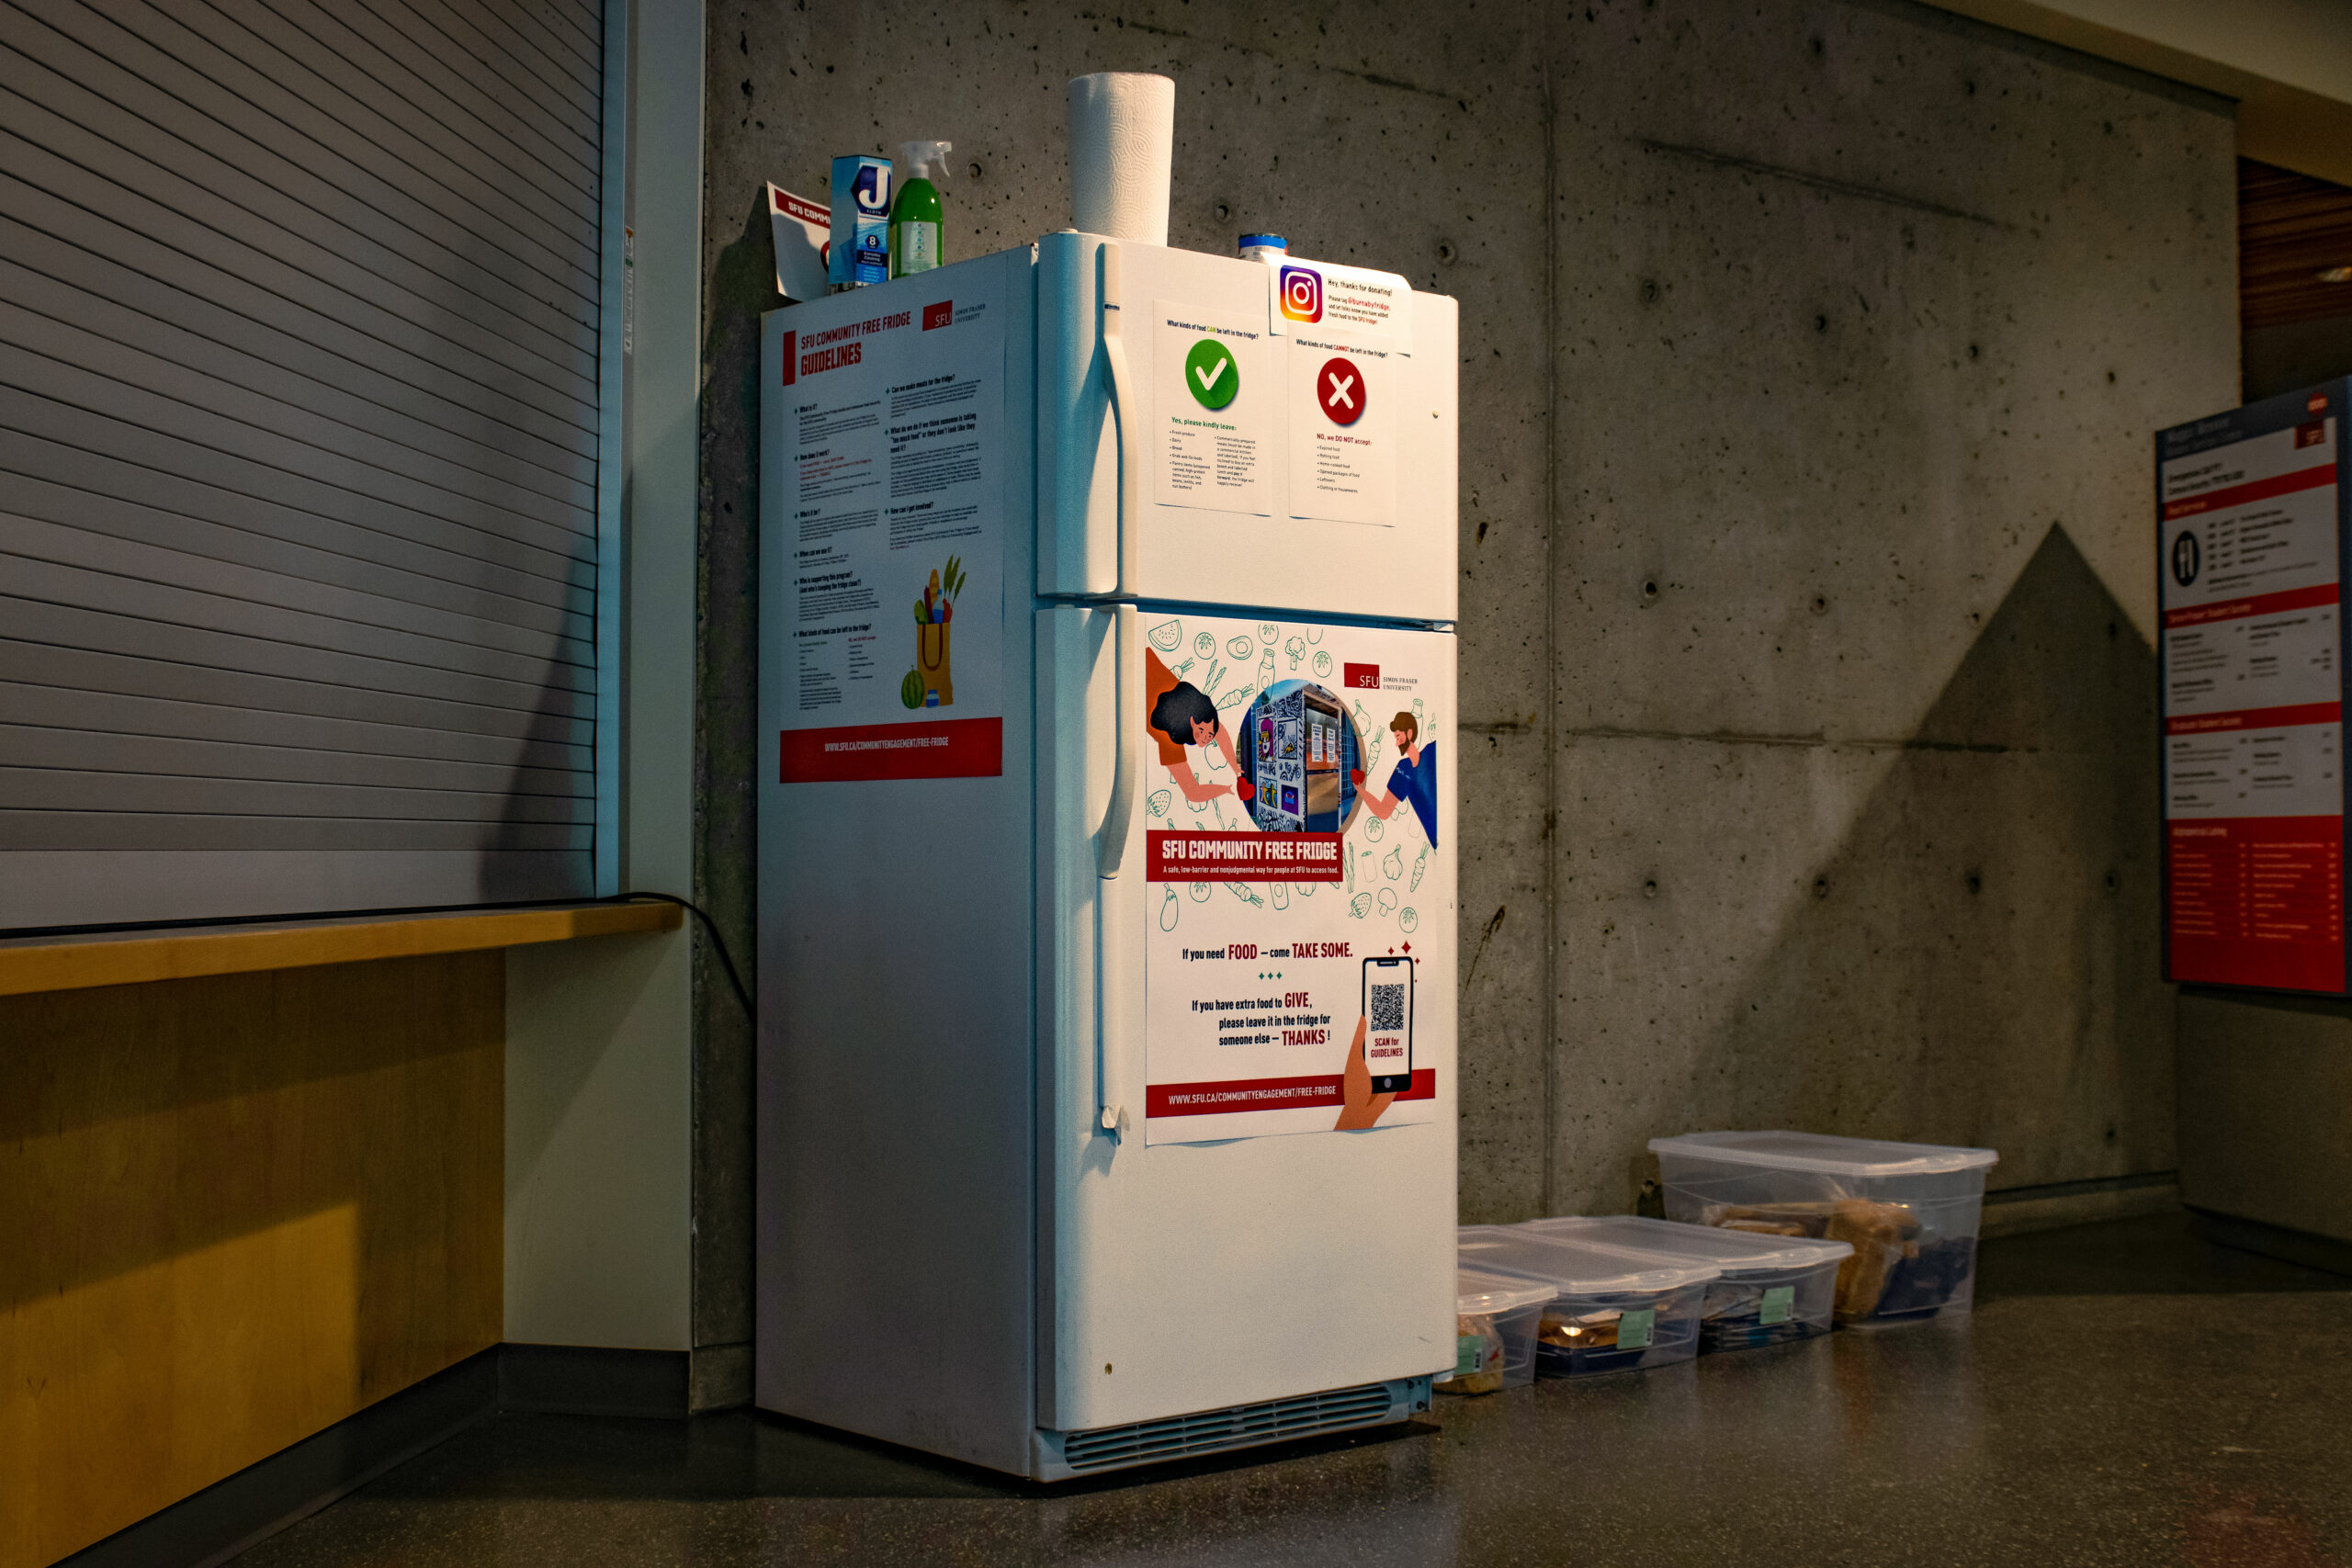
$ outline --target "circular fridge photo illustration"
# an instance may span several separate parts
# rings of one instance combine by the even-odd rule
[[[1351,775],[1363,767],[1363,743],[1340,698],[1318,683],[1290,679],[1272,684],[1249,705],[1237,749],[1239,766],[1251,786],[1249,808],[1256,824],[1266,832],[1344,832],[1358,807],[1359,795]]]

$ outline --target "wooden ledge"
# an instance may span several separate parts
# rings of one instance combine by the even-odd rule
[[[614,934],[675,931],[684,919],[680,906],[650,899],[514,909],[353,918],[223,927],[186,928],[0,941],[0,996],[507,947]]]

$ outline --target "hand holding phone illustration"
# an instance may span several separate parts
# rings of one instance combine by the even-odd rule
[[[1364,1055],[1367,1021],[1359,1017],[1343,1075],[1343,1108],[1333,1130],[1360,1130],[1372,1127],[1395,1100],[1395,1093],[1375,1093]]]

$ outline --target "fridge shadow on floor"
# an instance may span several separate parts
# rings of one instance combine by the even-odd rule
[[[1434,1437],[1439,1427],[1429,1419],[1057,1483],[1035,1483],[769,1413],[739,1409],[701,1415],[684,1421],[508,1413],[483,1421],[387,1474],[360,1494],[374,1500],[719,1501],[758,1498],[1054,1500],[1119,1491]]]

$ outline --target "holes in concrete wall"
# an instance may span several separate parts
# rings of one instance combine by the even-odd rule
[[[1825,595],[1816,594],[1811,601],[1811,609],[1815,615],[1825,615],[1829,607],[1829,602]]]
[[[1654,578],[1643,581],[1640,586],[1639,592],[1642,603],[1645,605],[1656,602],[1660,595],[1660,586]]]
[[[1442,264],[1451,265],[1457,259],[1458,254],[1454,245],[1449,241],[1440,241],[1437,246],[1437,255]]]
[[[1642,889],[1644,897],[1657,897],[1658,891],[1658,882],[1654,878],[1645,879]]]
[[[1830,881],[1825,874],[1815,878],[1813,884],[1813,894],[1817,898],[1827,898],[1830,889]]]
[[[1964,883],[1967,892],[1973,896],[1981,894],[1983,887],[1983,877],[1980,872],[1971,871],[1964,875]]]
[[[1221,223],[1229,221],[1231,214],[1230,205],[1221,200],[1214,205],[1214,216],[1216,220]]]
[[[1643,304],[1654,304],[1659,299],[1661,291],[1659,284],[1654,279],[1645,279],[1639,286],[1639,297]]]

